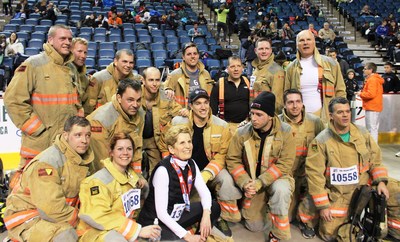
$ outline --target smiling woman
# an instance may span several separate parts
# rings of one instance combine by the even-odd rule
[[[156,217],[161,221],[160,225],[162,229],[161,240],[174,240],[183,239],[186,241],[205,241],[210,234],[212,225],[215,223],[220,214],[220,209],[218,203],[211,201],[211,195],[204,181],[201,177],[197,178],[197,174],[201,174],[199,169],[195,162],[191,159],[193,147],[191,135],[189,129],[185,126],[173,126],[166,134],[165,142],[168,146],[169,151],[172,155],[167,157],[157,164],[150,179],[150,193],[139,216],[139,222],[143,225],[151,225]],[[193,192],[193,185],[201,197],[201,202],[190,202],[190,196]],[[200,226],[194,235],[185,229],[190,227],[200,221]]]
[[[82,182],[80,193],[81,207],[79,216],[81,220],[80,221],[77,229],[80,236],[80,241],[102,241],[106,240],[119,241],[133,241],[139,238],[152,238],[160,236],[160,228],[157,224],[143,227],[135,221],[137,214],[137,210],[140,208],[142,199],[146,192],[148,187],[146,181],[133,171],[130,165],[132,161],[134,147],[134,143],[131,137],[126,133],[116,133],[110,141],[110,158],[103,160],[104,168]]]

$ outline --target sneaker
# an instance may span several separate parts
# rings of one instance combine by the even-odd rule
[[[215,227],[216,226],[225,236],[230,237],[232,237],[232,233],[231,229],[230,229],[228,224],[225,220],[221,219],[216,223]]]
[[[279,242],[280,240],[280,239],[274,236],[272,232],[270,232],[268,237],[267,242]]]
[[[307,226],[309,225],[302,223],[304,222],[299,222],[299,227],[301,231],[302,235],[305,239],[309,239],[314,238],[316,234],[315,233],[314,229],[309,227]]]

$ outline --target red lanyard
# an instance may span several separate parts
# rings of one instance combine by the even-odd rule
[[[177,165],[174,157],[172,157],[171,161],[170,161],[178,176],[182,193],[183,199],[185,203],[185,210],[189,212],[190,210],[190,201],[189,197],[192,186],[193,180],[192,173],[190,165],[188,165],[188,168],[187,185],[183,177],[183,175],[181,170],[178,165]]]

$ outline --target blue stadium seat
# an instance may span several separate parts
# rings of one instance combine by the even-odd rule
[[[168,38],[167,36],[168,43],[174,43],[179,44],[180,42],[179,43],[179,38],[175,36],[169,36]]]
[[[136,59],[150,59],[151,57],[151,52],[148,50],[136,50],[135,55]]]
[[[163,36],[163,34],[162,30],[158,29],[153,29],[151,32],[151,36],[155,37],[156,36]]]
[[[96,58],[97,56],[97,49],[94,49],[88,48],[87,57],[90,58]]]
[[[176,35],[176,34],[175,30],[165,30],[164,33],[165,38],[166,37],[171,37],[169,36],[175,37]]]
[[[113,35],[121,35],[121,29],[117,28],[111,28],[110,30],[110,34]]]
[[[33,25],[29,25],[23,24],[25,25],[21,25],[19,31],[24,32],[28,32],[30,33],[34,31],[34,27]]]
[[[146,68],[152,66],[152,62],[151,59],[138,59],[135,64],[138,69]]]
[[[17,24],[6,24],[4,27],[3,31],[8,32],[18,32],[19,30],[19,25]]]
[[[217,49],[222,49],[222,46],[218,45],[209,45],[209,50],[214,53],[216,50]]]
[[[116,42],[118,42],[122,41],[121,35],[119,34],[113,34],[109,35],[109,41]]]
[[[100,42],[99,45],[99,50],[104,49],[110,49],[114,50],[115,48],[115,44],[112,42]]]
[[[81,27],[79,32],[82,33],[88,33],[92,34],[93,32],[93,28],[91,27]]]
[[[15,24],[19,25],[19,26],[24,24],[25,20],[25,19],[20,18],[18,19],[11,19],[9,23],[10,24]]]
[[[95,59],[93,58],[86,58],[85,65],[86,63],[86,68],[89,69],[94,69],[95,67]]]
[[[158,50],[165,50],[165,45],[162,43],[151,43],[150,45],[150,49],[153,51]]]
[[[113,59],[111,58],[99,58],[98,61],[98,69],[101,70],[106,68],[109,64],[113,62]]]
[[[96,34],[93,36],[93,40],[97,42],[103,42],[107,41],[107,36],[104,34]]]
[[[52,20],[46,19],[41,19],[40,21],[40,25],[47,26],[52,26],[53,24]]]
[[[179,39],[180,43],[183,45],[187,43],[191,42],[191,38],[186,36],[180,36]]]
[[[152,38],[152,42],[155,43],[160,43],[164,44],[165,42],[165,37],[163,36],[153,36]]]
[[[116,46],[117,50],[126,49],[130,49],[130,50],[132,49],[132,45],[131,42],[118,42]]]
[[[137,33],[138,36],[149,35],[149,33],[147,29],[136,29]]]
[[[44,41],[47,37],[46,38],[46,33],[44,32],[34,32],[32,33],[31,34],[31,39],[38,39]]]
[[[38,54],[40,51],[41,50],[37,48],[33,48],[27,47],[29,48],[26,48],[24,52],[26,52],[23,54],[30,56]]]
[[[28,47],[32,48],[36,48],[41,50],[43,47],[44,42],[43,40],[35,39],[31,39],[30,41],[29,39],[28,46]]]
[[[136,39],[136,35],[134,35],[128,34],[130,35],[125,34],[124,39],[125,42],[136,42],[137,38]]]
[[[106,31],[107,31],[105,28],[101,27],[99,28],[95,28],[94,31],[95,36],[96,35],[101,35],[99,34],[103,35],[106,35]]]
[[[34,32],[40,32],[47,33],[50,27],[51,26],[42,25],[38,25],[34,27]]]
[[[152,40],[151,36],[147,35],[139,35],[138,38],[138,42],[143,43],[151,43],[152,41]]]
[[[156,68],[161,68],[165,66],[165,64],[164,59],[154,59],[154,64]]]
[[[99,49],[99,57],[102,57],[99,59],[106,58],[114,58],[115,54],[115,53],[114,49]]]
[[[208,51],[208,46],[205,44],[201,44],[197,45],[199,51]]]
[[[18,39],[22,40],[20,39],[29,40],[30,38],[30,33],[26,32],[17,32]]]
[[[133,31],[133,24],[131,23],[124,23],[122,24],[124,31],[124,32],[129,29],[132,29]]]
[[[199,45],[200,44],[205,44],[206,42],[204,38],[200,37],[195,37],[197,38],[194,38],[193,42]]]
[[[78,36],[85,39],[89,41],[92,41],[92,34],[88,33],[80,33]]]
[[[123,36],[130,35],[136,35],[135,30],[133,29],[124,29],[123,34],[125,35]]]
[[[206,62],[206,66],[209,71],[215,69],[219,69],[221,68],[220,61],[216,59],[207,59]]]
[[[166,52],[163,48],[162,50],[153,50],[152,53],[154,59],[166,59],[167,57],[167,50]]]

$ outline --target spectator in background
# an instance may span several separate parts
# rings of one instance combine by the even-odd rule
[[[9,38],[8,37],[6,41],[5,56],[9,56],[11,57],[17,54],[17,53],[24,54],[24,47],[21,42],[20,42],[16,33],[17,32],[12,32]]]
[[[223,32],[223,39],[219,40],[222,41],[226,41],[227,33],[227,18],[229,11],[229,9],[226,9],[224,4],[221,4],[219,8],[214,10],[217,14],[217,37],[220,38],[220,33],[222,28]]]
[[[330,45],[334,40],[336,36],[336,35],[332,29],[330,28],[330,24],[327,22],[325,22],[322,29],[321,28],[318,32],[319,37],[323,40],[325,44]]]
[[[204,16],[203,12],[199,12],[198,16],[197,21],[200,25],[207,25],[208,21],[207,20]]]
[[[314,28],[314,24],[310,23],[309,25],[309,29],[308,30],[313,34],[315,38],[319,37],[318,34],[317,30],[315,29]]]
[[[374,13],[370,10],[368,5],[364,5],[359,14],[359,16],[365,16],[374,15]]]
[[[107,30],[109,29],[109,25],[106,19],[105,19],[103,14],[99,14],[96,19],[95,22],[95,27],[99,27],[106,28]]]
[[[274,22],[270,22],[269,24],[269,28],[267,32],[267,36],[273,40],[279,39],[279,31],[276,26]]]
[[[386,62],[384,65],[384,69],[385,73],[381,76],[384,80],[383,89],[384,93],[399,93],[400,91],[400,83],[399,79],[396,74],[392,72],[393,64],[390,62]]]
[[[95,7],[103,7],[103,1],[101,0],[94,0],[93,3]]]
[[[360,96],[363,102],[363,108],[365,111],[365,117],[366,127],[369,132],[376,142],[378,143],[379,117],[380,113],[383,109],[383,89],[384,79],[380,75],[376,73],[377,67],[375,63],[370,62],[365,64],[364,70],[365,82],[363,89],[360,93]]]
[[[389,28],[387,25],[387,21],[385,20],[383,20],[381,24],[381,25],[378,26],[375,31],[375,39],[376,43],[375,48],[380,48],[384,47],[385,41],[385,40],[388,36],[389,32]]]
[[[347,72],[345,80],[346,90],[346,94],[347,100],[352,101],[354,96],[355,96],[355,92],[357,92],[359,91],[359,87],[357,81],[355,77],[355,71],[352,69],[348,69]]]
[[[238,24],[239,33],[238,33],[241,44],[239,54],[242,61],[245,59],[246,50],[247,49],[243,48],[243,44],[247,41],[251,33],[250,25],[248,19],[248,15],[244,13],[241,19]]]
[[[91,27],[95,28],[97,27],[96,22],[96,17],[95,13],[91,13],[89,16],[88,14],[82,24],[83,27]]]
[[[343,59],[339,59],[337,58],[338,52],[335,48],[330,48],[328,52],[328,56],[330,57],[339,63],[340,67],[343,76],[344,78],[346,74],[348,69],[349,69],[349,64]]]
[[[398,25],[396,21],[389,21],[391,22],[387,21],[390,23],[389,27],[388,36],[390,39],[396,38],[396,36],[399,30]]]
[[[284,40],[289,40],[294,38],[295,36],[295,35],[294,31],[293,31],[288,23],[284,23],[281,33],[281,38]]]
[[[134,18],[130,9],[126,9],[122,17],[122,22],[125,23],[134,23]]]
[[[178,20],[176,19],[176,15],[175,11],[171,10],[170,9],[169,16],[167,17],[166,24],[166,29],[172,30],[176,30],[178,28],[179,24]]]
[[[3,6],[3,13],[6,15],[8,15],[12,16],[12,4],[11,0],[2,0]]]
[[[227,17],[228,30],[228,34],[230,37],[233,33],[233,29],[236,21],[236,17],[235,8],[233,3],[232,0],[227,0],[226,3],[226,8],[229,9],[228,18]]]
[[[301,0],[299,4],[299,7],[302,9],[306,9],[310,4],[307,0]]]
[[[188,32],[188,36],[192,38],[193,41],[195,39],[193,38],[200,37],[205,37],[204,31],[200,28],[198,26],[198,22],[194,22],[193,28],[191,28]]]
[[[248,38],[248,39],[245,43],[244,41],[243,47],[246,51],[244,60],[246,64],[247,76],[251,77],[253,70],[252,61],[257,58],[257,56],[255,52],[255,42],[256,42],[258,38],[257,34],[253,32]]]
[[[113,16],[112,15],[113,12],[118,13],[117,8],[116,6],[113,6],[109,9],[111,10],[107,12],[107,19],[108,19]]]
[[[34,8],[35,13],[39,13],[42,17],[43,16],[46,14],[47,4],[46,0],[42,0],[36,4]]]
[[[53,2],[49,2],[49,5],[48,3],[47,8],[41,19],[47,19],[52,21],[52,22],[54,26],[55,21],[57,20],[57,16],[55,11],[54,8],[54,4]]]
[[[121,28],[122,26],[122,20],[121,18],[117,16],[117,12],[112,12],[112,16],[108,19],[108,24],[113,28]]]
[[[29,18],[29,15],[30,11],[29,6],[27,0],[20,0],[20,2],[16,5],[15,14],[15,18],[19,18],[17,16],[18,13],[20,13],[20,18]]]
[[[265,15],[270,19],[272,19],[278,15],[275,13],[275,8],[272,8],[272,6],[269,10],[269,12]]]

